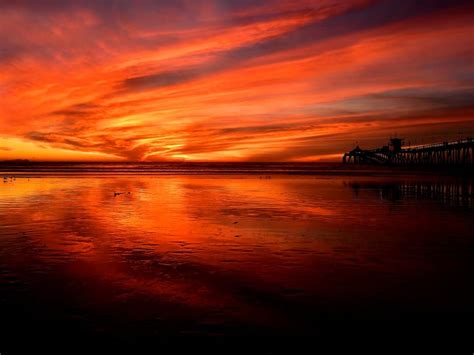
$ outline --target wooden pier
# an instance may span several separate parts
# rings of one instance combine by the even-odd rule
[[[387,146],[370,150],[362,150],[359,146],[343,155],[343,163],[348,164],[368,164],[391,165],[438,165],[461,166],[474,166],[474,139],[468,138],[451,142],[447,142],[409,147],[403,147],[403,139],[397,138],[392,138]]]

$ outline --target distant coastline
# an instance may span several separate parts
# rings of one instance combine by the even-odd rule
[[[6,160],[0,161],[0,165],[20,165],[24,164],[27,165],[32,163],[30,160],[26,159],[15,159],[11,160]]]
[[[390,166],[358,165],[351,165],[334,162],[275,163],[257,162],[226,163],[170,162],[163,163],[139,162],[114,163],[82,162],[38,162],[27,160],[0,161],[0,175],[33,176],[83,176],[158,175],[252,175],[256,176],[285,175],[307,175],[388,176],[418,175],[425,176],[461,176],[474,177],[474,172],[472,168],[463,166],[455,167],[444,166],[428,167]]]

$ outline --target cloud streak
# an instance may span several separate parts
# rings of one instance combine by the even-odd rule
[[[28,157],[39,160],[130,160],[303,161],[336,156],[357,141],[367,144],[383,144],[388,136],[397,132],[409,140],[423,139],[428,141],[474,134],[474,51],[472,44],[474,13],[472,5],[462,1],[438,1],[400,6],[396,1],[231,1],[140,1],[136,2],[100,1],[89,3],[58,1],[26,1],[0,2],[0,118],[1,138],[0,158]]]

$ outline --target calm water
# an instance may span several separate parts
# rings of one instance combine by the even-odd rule
[[[170,335],[205,334],[227,335],[244,334],[328,334],[383,327],[413,329],[431,327],[441,332],[461,328],[461,322],[474,316],[474,287],[472,281],[474,266],[474,210],[472,181],[446,178],[410,177],[291,176],[282,174],[234,175],[107,176],[33,177],[20,176],[0,182],[0,304],[3,322],[10,325],[3,341],[19,335],[59,334],[89,338],[105,337],[124,340]]]

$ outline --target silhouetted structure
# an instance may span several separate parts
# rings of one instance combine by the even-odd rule
[[[357,196],[363,192],[374,193],[384,199],[394,202],[398,202],[404,199],[423,199],[437,201],[445,205],[473,209],[474,207],[474,184],[473,180],[464,180],[439,180],[417,181],[410,180],[398,182],[360,182],[360,181],[345,183],[345,185],[352,188]]]
[[[474,139],[468,138],[452,142],[447,142],[403,148],[403,139],[399,138],[391,138],[388,146],[365,151],[358,146],[351,151],[344,154],[343,159],[343,163],[361,164],[398,165],[474,165]]]

